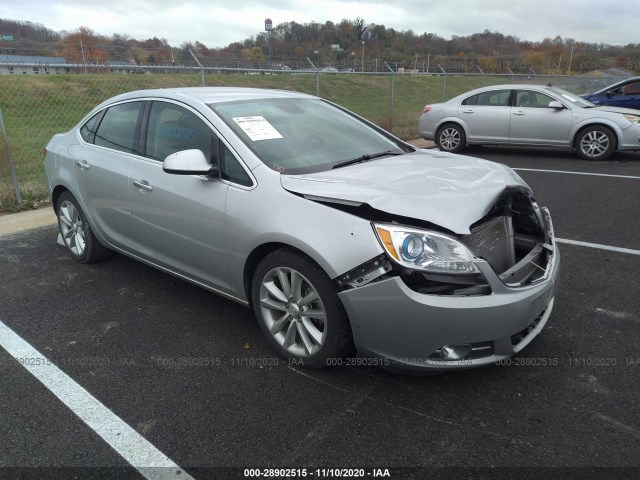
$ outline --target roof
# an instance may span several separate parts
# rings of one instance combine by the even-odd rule
[[[5,64],[66,64],[66,59],[59,57],[39,56],[21,55],[0,55],[0,63]]]
[[[142,90],[129,92],[113,98],[106,101],[105,104],[111,103],[115,101],[126,100],[134,98],[147,97],[174,98],[174,99],[189,98],[204,103],[216,103],[239,100],[245,100],[269,98],[312,98],[312,96],[305,94],[291,91],[271,89],[248,88],[236,87],[185,87],[183,88],[177,88]]]

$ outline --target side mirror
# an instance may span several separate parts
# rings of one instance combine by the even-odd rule
[[[606,93],[606,97],[611,98],[613,94],[613,92],[611,91],[607,91]]]
[[[549,108],[559,109],[563,109],[564,108],[563,104],[559,101],[550,101],[548,105]]]
[[[217,173],[218,169],[214,166],[210,165],[202,151],[198,149],[187,150],[176,152],[166,157],[163,163],[163,170],[169,174],[188,175],[213,175]]]

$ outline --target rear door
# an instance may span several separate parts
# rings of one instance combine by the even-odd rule
[[[74,171],[81,202],[85,211],[99,234],[111,245],[128,250],[133,243],[132,222],[129,210],[129,193],[128,180],[133,160],[137,155],[137,129],[141,119],[143,101],[133,101],[114,105],[92,117],[81,129],[81,136],[87,145],[77,148],[71,152],[74,159]]]
[[[467,141],[471,143],[504,143],[508,141],[511,116],[510,97],[512,89],[500,89],[479,93],[463,100],[458,110],[458,117],[462,119],[467,126],[468,132]]]

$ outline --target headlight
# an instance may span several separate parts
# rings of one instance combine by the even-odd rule
[[[640,116],[633,115],[629,114],[624,114],[624,117],[633,124],[640,125]]]
[[[436,232],[422,230],[387,224],[374,224],[375,231],[383,247],[392,259],[404,267],[436,273],[459,274],[474,274],[481,272],[473,262],[474,256],[466,246],[453,238]]]

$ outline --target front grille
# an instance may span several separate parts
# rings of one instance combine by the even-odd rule
[[[505,216],[495,217],[471,229],[471,235],[466,235],[461,237],[461,241],[477,256],[486,260],[496,273],[500,274],[512,267],[515,263],[515,252],[513,236],[513,230],[511,217]]]

